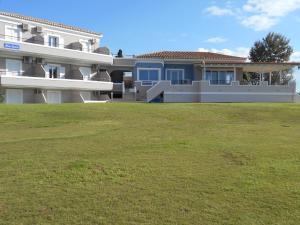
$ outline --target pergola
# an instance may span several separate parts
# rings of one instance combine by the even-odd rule
[[[211,63],[209,62],[205,62],[201,64],[202,69],[203,68],[207,67],[211,68],[226,67],[242,68],[244,72],[252,72],[260,74],[260,80],[261,82],[263,78],[263,74],[268,73],[269,75],[269,84],[271,84],[272,77],[272,73],[275,72],[279,72],[280,78],[280,82],[282,79],[282,71],[284,71],[292,69],[296,67],[300,68],[300,62],[289,62],[277,63],[269,62],[263,63],[257,62],[259,63],[247,62],[243,62],[239,63],[233,62],[215,62]]]

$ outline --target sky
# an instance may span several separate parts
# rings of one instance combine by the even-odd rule
[[[300,61],[300,0],[180,0],[80,0],[0,0],[0,10],[19,13],[24,15],[31,16],[80,27],[103,33],[104,35],[101,45],[109,47],[113,53],[117,53],[118,49],[122,49],[125,55],[131,55],[166,50],[209,51],[241,56],[247,56],[250,49],[254,42],[263,38],[269,32],[279,32],[291,40],[290,44],[295,49],[291,61]],[[300,74],[297,70],[296,75],[298,83],[300,84]],[[300,85],[298,86],[300,92]]]

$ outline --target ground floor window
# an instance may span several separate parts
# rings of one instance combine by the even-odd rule
[[[234,79],[234,71],[219,71],[207,70],[205,79],[211,82],[209,83],[212,84],[217,84],[230,85],[231,83]]]
[[[155,83],[160,80],[160,69],[152,68],[139,68],[137,72],[137,76],[138,80],[142,82],[143,85],[150,85],[154,83]]]

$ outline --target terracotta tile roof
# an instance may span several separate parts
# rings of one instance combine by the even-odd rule
[[[157,52],[145,54],[137,56],[137,58],[149,58],[168,59],[186,59],[205,60],[210,60],[239,61],[244,61],[247,59],[245,58],[239,57],[226,55],[222,54],[207,52],[197,52],[179,51],[164,51],[160,52]]]
[[[296,66],[300,66],[300,62],[292,62],[294,61],[290,62],[238,62],[240,63],[232,62],[234,63],[230,62],[225,62],[222,61],[218,62],[205,62],[208,64],[233,64],[250,65],[285,65]]]
[[[32,17],[28,16],[24,16],[19,14],[7,12],[0,12],[0,15],[5,16],[11,17],[15,18],[29,21],[34,22],[35,22],[52,26],[77,31],[87,33],[95,35],[102,35],[102,33],[93,32],[88,30],[72,26],[66,25],[59,23],[54,22],[42,19]]]

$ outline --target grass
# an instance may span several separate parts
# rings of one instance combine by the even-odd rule
[[[196,224],[300,224],[300,105],[294,104],[118,104],[85,105],[81,104],[59,105],[26,105],[18,106],[0,105],[0,225],[68,224],[72,225],[109,224],[189,225]]]

